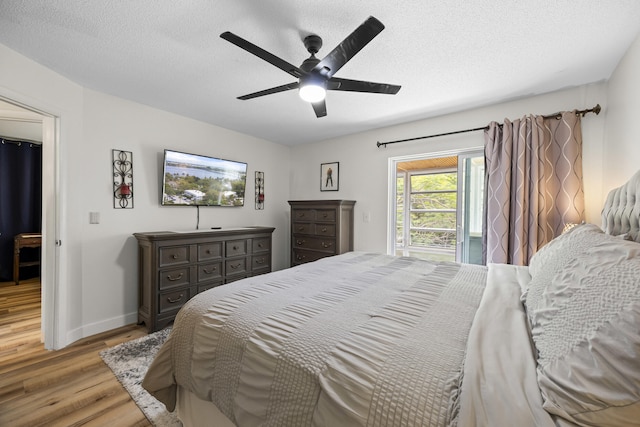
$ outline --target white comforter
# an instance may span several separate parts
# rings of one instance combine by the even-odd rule
[[[486,290],[470,331],[461,392],[461,409],[458,423],[461,427],[472,426],[519,426],[552,427],[556,425],[566,425],[553,420],[549,414],[542,408],[542,397],[537,383],[535,354],[523,305],[520,298],[530,279],[528,268],[501,264],[489,264]]]
[[[192,299],[179,314],[170,337],[151,366],[143,385],[170,409],[174,409],[176,384],[213,403],[238,426],[352,426],[541,425],[554,425],[540,406],[540,397],[535,384],[535,365],[527,331],[514,324],[524,320],[520,302],[520,280],[526,280],[526,270],[441,263],[364,253],[350,253],[216,288]]]

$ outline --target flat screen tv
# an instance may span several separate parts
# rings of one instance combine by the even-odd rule
[[[162,206],[243,206],[245,194],[247,167],[246,163],[206,156],[186,153],[170,150],[164,150]]]

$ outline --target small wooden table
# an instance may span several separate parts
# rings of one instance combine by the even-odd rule
[[[17,286],[19,283],[19,271],[21,267],[40,265],[40,260],[24,262],[20,262],[20,254],[21,248],[41,248],[41,234],[35,233],[23,233],[15,236],[14,241],[14,253],[13,276],[13,280]]]

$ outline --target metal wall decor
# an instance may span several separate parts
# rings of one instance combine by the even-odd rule
[[[264,172],[255,171],[255,210],[264,210]]]
[[[133,209],[133,177],[132,152],[113,149],[112,152],[113,178],[113,201],[115,209]]]

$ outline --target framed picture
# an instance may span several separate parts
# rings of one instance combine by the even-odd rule
[[[320,187],[321,191],[338,191],[339,187],[339,162],[335,162],[331,163],[321,163],[321,185]]]

